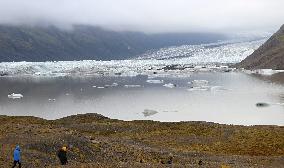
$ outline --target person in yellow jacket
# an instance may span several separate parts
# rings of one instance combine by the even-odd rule
[[[67,148],[68,147],[64,146],[58,151],[57,155],[61,163],[61,165],[66,165],[68,163],[67,156]]]

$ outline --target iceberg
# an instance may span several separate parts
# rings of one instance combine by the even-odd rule
[[[134,88],[141,87],[141,85],[124,85],[125,88]]]
[[[186,90],[191,91],[208,91],[210,87],[193,87],[189,89]]]
[[[208,91],[210,90],[210,86],[208,86],[209,82],[206,80],[194,80],[191,82],[189,82],[187,83],[191,84],[191,88],[186,90],[190,91]]]
[[[206,86],[210,83],[206,80],[193,80],[191,83],[193,87],[197,87]]]
[[[13,93],[9,95],[8,94],[8,98],[13,99],[19,99],[23,98],[23,95],[21,94],[17,94]]]
[[[148,83],[157,84],[161,84],[165,82],[162,80],[154,80],[153,79],[145,81]]]
[[[109,86],[114,87],[118,86],[118,83],[113,83],[113,84]]]
[[[175,84],[169,83],[168,84],[164,84],[163,86],[169,88],[175,88],[177,86]]]
[[[284,70],[280,70],[266,69],[257,69],[259,70],[255,70],[250,73],[253,73],[267,76],[273,75],[277,73],[284,72]]]
[[[216,91],[227,91],[231,89],[227,89],[222,86],[212,86],[210,89],[210,90],[215,92]]]

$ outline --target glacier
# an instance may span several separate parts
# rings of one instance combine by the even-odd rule
[[[218,70],[225,71],[231,70],[226,65],[230,63],[235,63],[239,62],[245,58],[266,41],[266,39],[257,40],[240,42],[225,41],[216,43],[197,45],[188,45],[173,47],[163,48],[157,51],[151,51],[139,56],[134,59],[124,60],[100,61],[93,60],[71,61],[45,62],[4,62],[0,63],[0,76],[25,76],[23,75],[39,77],[46,76],[50,77],[57,76],[76,76],[74,75],[83,76],[128,76],[147,75],[151,77],[163,76],[182,76],[195,71],[214,71]],[[172,65],[179,65],[173,68],[175,69],[170,69]]]

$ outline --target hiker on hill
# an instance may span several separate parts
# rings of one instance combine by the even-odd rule
[[[12,168],[15,168],[18,162],[19,165],[19,168],[21,168],[21,159],[20,154],[21,156],[20,147],[21,146],[17,145],[14,151],[13,158],[14,156],[14,163]]]
[[[67,156],[67,147],[63,146],[58,152],[57,155],[61,163],[61,165],[66,165],[68,163]]]

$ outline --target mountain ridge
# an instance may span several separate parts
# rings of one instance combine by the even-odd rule
[[[210,43],[227,38],[224,35],[211,33],[176,33],[154,34],[147,34],[139,32],[119,32],[103,29],[98,27],[83,25],[75,25],[72,30],[63,30],[52,26],[46,27],[18,26],[0,25],[0,62],[25,61],[39,62],[44,61],[62,61],[85,60],[113,60],[128,59],[152,49],[156,49],[176,45]]]
[[[245,59],[243,61],[236,65],[236,67],[240,68],[251,69],[284,69],[284,23],[279,30],[275,33],[261,46]]]

